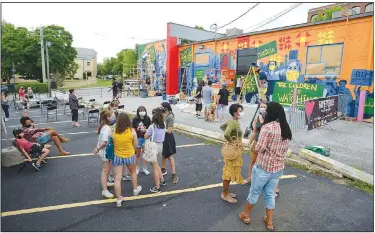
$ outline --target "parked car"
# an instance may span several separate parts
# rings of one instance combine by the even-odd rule
[[[4,92],[8,92],[8,87],[4,85],[1,85],[1,92],[6,91]]]

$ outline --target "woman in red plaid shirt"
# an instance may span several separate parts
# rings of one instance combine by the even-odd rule
[[[257,158],[252,170],[252,183],[244,210],[239,216],[243,222],[249,224],[250,220],[249,214],[256,203],[263,190],[264,193],[264,197],[266,205],[266,215],[264,219],[266,226],[268,230],[274,230],[272,219],[275,206],[275,190],[284,169],[284,162],[292,135],[289,125],[288,125],[283,107],[279,103],[271,102],[267,104],[265,121],[260,133],[258,142],[256,146]]]

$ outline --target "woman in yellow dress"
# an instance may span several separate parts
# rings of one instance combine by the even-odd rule
[[[224,163],[222,179],[223,179],[223,191],[220,197],[225,201],[231,203],[237,203],[236,194],[232,193],[229,193],[229,188],[230,182],[235,182],[239,184],[243,184],[243,178],[241,174],[241,168],[243,164],[242,153],[233,159],[224,157]],[[242,105],[238,104],[232,104],[229,109],[229,112],[233,118],[227,122],[220,127],[224,132],[224,136],[229,144],[237,146],[242,147],[242,131],[239,124],[238,119],[243,116],[243,109]]]

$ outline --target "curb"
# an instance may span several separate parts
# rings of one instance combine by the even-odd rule
[[[352,179],[357,180],[373,185],[373,175],[364,172],[339,162],[321,155],[305,149],[300,149],[299,156],[294,153],[292,153],[285,158],[285,164],[291,166],[296,165],[301,166],[311,171],[318,171],[334,177],[339,178],[347,177]],[[224,138],[223,133],[215,132],[178,123],[174,123],[174,127],[176,131],[185,134],[203,139],[208,139],[216,143],[222,144],[224,142]],[[245,150],[248,150],[249,139],[241,139],[245,147]],[[130,115],[135,116],[134,112],[130,112],[126,110],[123,111]]]
[[[374,179],[373,175],[367,173],[359,170],[347,165],[329,158],[323,156],[314,152],[305,149],[301,149],[299,154],[303,158],[313,163],[333,171],[340,173],[344,176],[355,180],[359,180],[368,184],[369,184],[373,185]]]

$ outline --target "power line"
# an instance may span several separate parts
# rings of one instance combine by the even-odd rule
[[[298,3],[285,10],[267,19],[266,20],[259,23],[255,25],[248,28],[244,29],[244,31],[249,29],[251,28],[255,28],[250,31],[253,31],[262,27],[270,23],[286,14],[297,7],[301,5],[302,5],[302,3]]]
[[[236,21],[245,15],[253,9],[258,5],[260,4],[258,3],[257,2],[254,6],[249,9],[244,13],[235,19],[231,21],[223,26],[220,27],[216,30],[218,30],[227,26],[232,23]]]

